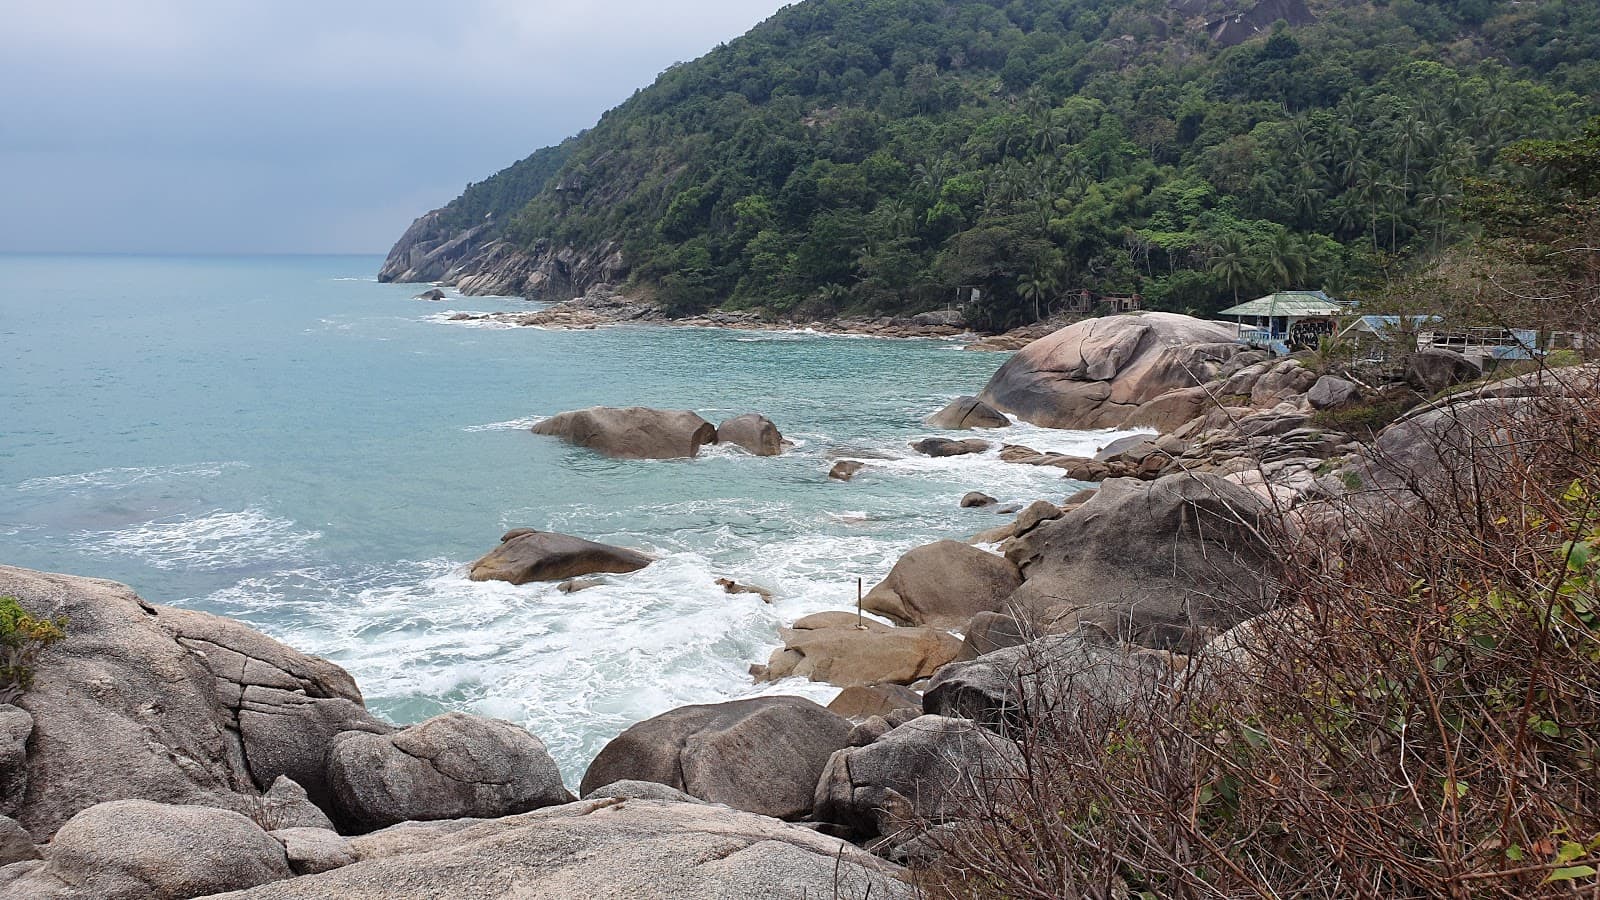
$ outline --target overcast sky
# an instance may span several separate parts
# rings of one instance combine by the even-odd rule
[[[385,251],[412,219],[522,156],[582,129],[676,61],[693,59],[774,13],[782,0],[584,0],[381,0],[0,0],[0,251],[251,253]]]

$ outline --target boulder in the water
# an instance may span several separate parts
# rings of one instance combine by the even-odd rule
[[[961,396],[952,401],[943,408],[925,419],[924,423],[930,427],[952,430],[962,430],[978,428],[998,428],[1010,426],[1011,422],[1005,415],[974,396]]]
[[[864,468],[865,464],[855,460],[840,460],[833,465],[828,474],[829,479],[843,481],[849,481]]]
[[[989,442],[977,439],[955,440],[946,438],[930,437],[911,443],[912,448],[919,453],[932,457],[945,457],[986,452],[991,446]]]
[[[509,539],[472,564],[469,576],[474,581],[498,580],[518,584],[536,581],[563,581],[597,573],[627,573],[643,568],[653,562],[652,558],[635,550],[607,545],[563,534],[518,529],[508,533]]]
[[[709,422],[688,410],[665,410],[640,407],[593,407],[558,414],[533,426],[531,430],[537,434],[558,437],[567,442],[592,449],[611,457],[630,459],[694,458],[702,445],[717,443],[717,429]]]
[[[717,428],[716,435],[718,444],[731,444],[741,447],[756,456],[777,456],[783,452],[784,440],[780,431],[770,419],[759,414],[747,413],[726,420]]]
[[[446,294],[441,290],[437,288],[433,288],[414,296],[414,299],[429,301],[441,301],[446,299]]]

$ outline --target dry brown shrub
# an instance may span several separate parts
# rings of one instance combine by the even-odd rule
[[[1368,898],[1600,896],[1600,599],[1600,395],[1591,388],[1512,407],[1490,428],[1475,418],[1471,438],[1435,448],[1448,463],[1406,478],[1400,494],[1345,504],[1343,540],[1276,535],[1287,610],[1252,622],[1228,650],[1201,654],[1174,684],[1152,683],[1140,702],[1111,705],[1076,694],[1070,710],[1023,711],[1011,733],[1025,748],[1026,773],[987,784],[964,825],[935,834],[944,857],[920,875],[924,891],[934,897]]]

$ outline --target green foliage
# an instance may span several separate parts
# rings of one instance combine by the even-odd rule
[[[1315,411],[1311,417],[1312,424],[1318,427],[1346,433],[1359,440],[1368,440],[1374,437],[1385,427],[1397,420],[1416,404],[1415,400],[1390,399],[1386,400],[1368,400],[1346,407]]]
[[[20,698],[33,681],[33,666],[39,651],[65,637],[67,622],[65,616],[52,620],[35,618],[24,609],[16,598],[11,596],[0,596],[0,702],[10,703]]]
[[[688,304],[725,303],[787,311],[838,285],[843,305],[862,312],[899,312],[947,304],[964,287],[982,290],[981,316],[998,325],[1047,316],[1078,291],[1142,295],[1153,305],[1204,313],[1268,289],[1321,287],[1341,291],[1378,273],[1378,259],[1433,254],[1461,238],[1462,177],[1491,171],[1501,149],[1521,138],[1565,138],[1592,112],[1600,71],[1600,13],[1594,4],[1560,0],[1518,5],[1498,0],[1402,0],[1334,5],[1319,21],[1221,50],[1193,23],[1151,0],[804,0],[696,61],[672,67],[578,138],[529,158],[471,189],[446,212],[468,223],[485,219],[516,243],[588,246],[619,239],[636,282]],[[694,242],[694,270],[677,270],[678,245]]]

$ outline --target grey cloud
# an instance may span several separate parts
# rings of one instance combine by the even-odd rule
[[[0,250],[175,252],[364,252],[384,249],[413,216],[452,197],[465,184],[585,127],[673,62],[693,58],[742,32],[783,5],[775,0],[709,0],[691,6],[622,0],[581,4],[498,0],[450,3],[185,0],[66,0],[50,4],[0,0],[0,111]]]

